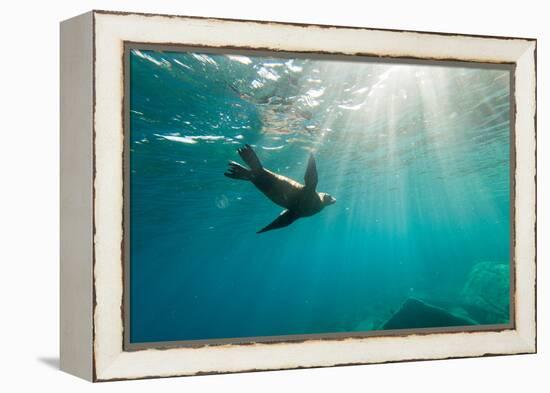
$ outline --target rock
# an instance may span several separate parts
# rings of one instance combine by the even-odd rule
[[[505,324],[509,322],[510,292],[510,271],[508,263],[485,262],[480,262],[473,267],[468,276],[467,281],[461,293],[461,305],[468,313],[473,318],[483,324]]]
[[[409,329],[418,328],[441,327],[464,326],[478,324],[470,319],[458,316],[441,308],[430,305],[420,300],[413,298],[408,298],[396,312],[383,324],[382,329]]]

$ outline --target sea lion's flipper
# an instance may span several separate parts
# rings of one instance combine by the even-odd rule
[[[239,149],[238,148],[238,153],[246,164],[250,167],[252,171],[259,171],[263,168],[260,161],[256,154],[250,145],[246,144],[245,146]]]
[[[229,166],[227,170],[224,174],[226,176],[230,178],[242,180],[251,180],[252,178],[252,172],[248,169],[237,163],[233,161],[229,161]]]
[[[317,172],[315,159],[313,155],[314,154],[310,154],[306,171],[304,178],[306,188],[311,190],[315,190],[318,182],[318,176]]]
[[[259,234],[271,230],[285,227],[289,225],[298,219],[298,215],[293,212],[289,210],[284,210],[274,221],[264,228],[257,232]]]

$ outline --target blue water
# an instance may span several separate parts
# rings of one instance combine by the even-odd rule
[[[507,70],[442,66],[220,55],[133,50],[130,55],[131,265],[131,342],[149,342],[364,331],[377,330],[411,296],[450,311],[460,309],[464,285],[473,266],[482,260],[509,264],[510,246],[510,76]],[[288,227],[258,235],[256,231],[268,224],[282,211],[250,183],[223,177],[229,160],[241,161],[235,150],[246,143],[253,146],[265,167],[302,182],[309,154],[314,152],[319,176],[318,191],[331,193],[338,201],[312,217],[300,219]],[[506,323],[506,319],[488,322]]]

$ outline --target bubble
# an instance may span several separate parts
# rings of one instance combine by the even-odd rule
[[[224,209],[228,207],[229,203],[229,199],[223,194],[219,196],[217,196],[215,202],[216,206],[220,209]]]

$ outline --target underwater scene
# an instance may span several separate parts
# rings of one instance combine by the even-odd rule
[[[498,66],[440,63],[401,63],[353,57],[300,57],[306,55],[196,52],[129,49],[128,109],[129,113],[129,301],[130,343],[145,343],[343,333],[350,334],[411,329],[501,325],[510,323],[511,190],[510,186],[511,106],[511,70]]]

